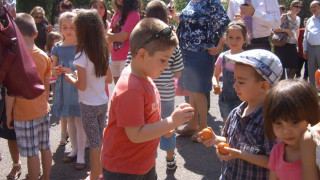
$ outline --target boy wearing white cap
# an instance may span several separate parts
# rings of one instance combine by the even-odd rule
[[[268,179],[268,166],[269,156],[274,142],[269,142],[265,135],[263,127],[263,117],[262,108],[266,94],[270,87],[279,81],[282,74],[282,66],[278,57],[269,51],[258,49],[243,52],[238,54],[226,56],[228,60],[235,63],[234,74],[235,82],[233,86],[239,98],[244,102],[232,111],[229,115],[225,125],[222,131],[222,136],[218,136],[213,133],[213,137],[211,139],[204,141],[202,139],[202,134],[200,131],[198,141],[203,141],[203,145],[210,146],[216,145],[221,142],[225,142],[229,144],[231,148],[223,148],[230,154],[223,155],[216,151],[217,156],[224,161],[222,161],[221,175],[220,180],[233,179],[253,180]]]

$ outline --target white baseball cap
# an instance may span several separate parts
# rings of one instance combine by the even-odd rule
[[[279,80],[280,79],[283,72],[283,70],[282,65],[280,60],[276,55],[269,51],[261,49],[253,49],[255,50],[250,50],[242,52],[243,53],[225,55],[227,56],[225,57],[232,63],[241,63],[246,64],[251,66],[266,80],[272,84],[270,85],[275,85]]]

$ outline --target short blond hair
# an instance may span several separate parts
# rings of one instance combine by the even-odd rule
[[[168,38],[169,37],[160,36],[157,38],[148,43],[149,44],[144,45],[144,43],[154,35],[158,33],[167,27],[169,26],[160,20],[155,18],[145,18],[139,22],[135,27],[132,32],[130,36],[130,50],[133,58],[135,57],[139,49],[143,48],[152,56],[158,51],[164,51],[169,49],[172,47],[176,47],[178,44],[178,40],[176,35],[172,30],[172,36]]]

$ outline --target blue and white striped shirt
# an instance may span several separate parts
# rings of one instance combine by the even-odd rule
[[[154,83],[155,83],[160,95],[161,101],[170,101],[174,100],[175,95],[174,78],[174,73],[182,71],[184,67],[183,64],[181,52],[181,51],[178,45],[169,60],[169,67],[164,69],[164,70],[157,79],[153,79]],[[130,64],[132,58],[131,56],[131,52],[129,51],[127,58],[126,65]]]

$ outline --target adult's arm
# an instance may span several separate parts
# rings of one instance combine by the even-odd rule
[[[239,13],[238,7],[236,7],[237,5],[234,0],[230,0],[229,3],[227,13],[228,16],[231,21],[234,19],[235,14]]]
[[[254,10],[253,18],[259,22],[259,24],[261,24],[269,27],[273,29],[277,29],[281,24],[280,14],[279,9],[279,5],[277,0],[266,0],[268,1],[263,1],[265,2],[266,10],[265,12],[261,10],[257,7],[255,7],[255,12]]]

